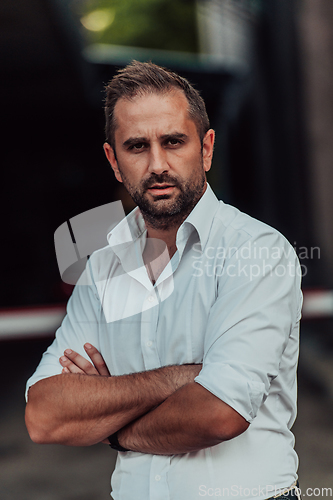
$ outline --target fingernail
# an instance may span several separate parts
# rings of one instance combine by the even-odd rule
[[[91,349],[92,347],[93,346],[89,343],[87,343],[83,346],[87,349]]]
[[[63,362],[64,362],[68,361],[66,357],[65,356],[61,356],[63,357],[60,357],[60,361]]]
[[[63,352],[67,355],[68,355],[72,354],[72,350],[71,349],[67,349]]]

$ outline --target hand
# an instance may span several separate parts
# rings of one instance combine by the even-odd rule
[[[81,355],[70,349],[66,349],[63,356],[59,359],[60,363],[63,368],[62,373],[67,373],[105,376],[109,377],[111,376],[106,364],[103,358],[99,352],[95,347],[88,343],[83,346],[85,350],[92,361],[91,363]]]
[[[103,358],[99,352],[95,347],[88,343],[84,344],[84,348],[93,363],[91,363],[82,356],[74,351],[70,349],[66,349],[63,356],[59,359],[61,365],[63,366],[62,373],[70,373],[83,374],[90,375],[111,376],[106,364]],[[101,443],[109,445],[108,439],[104,439]]]

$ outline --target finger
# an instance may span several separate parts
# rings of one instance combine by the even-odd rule
[[[110,376],[110,373],[106,364],[102,356],[98,350],[95,347],[88,343],[87,342],[84,346],[84,347],[88,355],[92,361],[99,374],[103,376]]]
[[[95,367],[85,358],[76,352],[70,349],[66,349],[64,352],[64,357],[68,358],[70,362],[77,366],[83,373],[90,375],[97,375],[99,374]],[[61,366],[66,366],[69,368],[68,364],[64,365]],[[75,373],[82,373],[80,372],[74,371],[76,372]],[[72,373],[74,373],[72,370],[70,367]]]
[[[69,359],[65,356],[61,356],[59,359],[59,361],[61,365],[63,368],[62,373],[75,373],[84,374],[85,372],[76,365]]]

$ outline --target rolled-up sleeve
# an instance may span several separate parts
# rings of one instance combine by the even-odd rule
[[[75,288],[67,306],[67,313],[60,327],[57,331],[53,342],[43,355],[41,360],[35,372],[29,379],[26,386],[26,399],[27,401],[29,388],[38,381],[61,373],[62,369],[59,359],[63,354],[65,349],[70,348],[76,351],[87,359],[89,359],[83,347],[86,342],[89,342],[99,349],[98,329],[98,323],[100,315],[101,307],[97,292],[94,283],[86,284],[82,284],[80,280]]]
[[[301,272],[297,257],[292,246],[278,233],[268,233],[249,240],[242,248],[235,251],[231,257],[224,260],[222,273],[218,278],[216,300],[210,312],[205,338],[203,369],[194,380],[233,408],[249,422],[255,418],[260,407],[268,395],[272,381],[278,376],[280,363],[290,335],[300,319],[301,303],[301,293],[300,288]]]

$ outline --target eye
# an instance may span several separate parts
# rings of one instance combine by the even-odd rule
[[[183,141],[179,139],[175,138],[169,138],[166,142],[167,145],[172,146],[176,146],[180,145]]]
[[[146,148],[146,144],[142,142],[139,142],[134,144],[129,147],[129,150],[131,150],[135,152],[139,152],[145,149]]]

